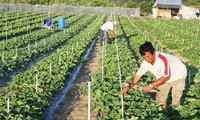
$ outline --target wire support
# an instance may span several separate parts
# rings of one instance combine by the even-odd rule
[[[118,67],[119,73],[120,87],[121,92],[122,90],[122,77],[120,64],[119,59],[119,52],[117,42],[116,35],[115,37],[115,44],[117,53]],[[122,118],[124,118],[124,107],[123,96],[121,93],[121,101],[122,105],[121,103],[122,111]],[[116,27],[115,29],[115,34],[116,32]]]

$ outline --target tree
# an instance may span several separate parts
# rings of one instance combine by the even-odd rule
[[[187,5],[190,6],[198,6],[200,3],[199,4],[198,0],[188,0]]]
[[[140,6],[134,2],[131,1],[133,0],[129,0],[129,1],[124,3],[124,7],[131,8],[135,8]]]

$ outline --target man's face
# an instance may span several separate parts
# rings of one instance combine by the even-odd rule
[[[145,55],[142,56],[144,60],[153,65],[155,61],[155,55],[154,54],[156,53],[152,54],[149,52],[145,52]]]

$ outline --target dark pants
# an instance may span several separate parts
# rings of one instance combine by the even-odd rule
[[[103,45],[103,41],[104,41],[104,43],[106,42],[107,44],[109,44],[109,36],[108,36],[108,31],[103,31],[103,30],[100,30],[100,44],[102,46]],[[105,41],[104,40],[105,40]]]

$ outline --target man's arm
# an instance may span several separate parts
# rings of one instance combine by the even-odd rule
[[[166,76],[162,76],[162,77],[155,81],[156,82],[151,83],[152,87],[156,87],[165,83],[169,78],[169,76],[164,77]]]
[[[167,77],[163,76],[161,77],[157,80],[154,82],[148,85],[144,86],[143,90],[146,92],[148,92],[154,87],[160,86],[161,85],[165,83],[169,78],[169,76],[165,76]]]
[[[126,95],[126,94],[128,91],[130,89],[140,80],[141,76],[135,75],[131,80],[129,83],[129,85],[124,88],[121,92],[123,96]]]
[[[141,76],[135,75],[131,80],[129,84],[132,86],[128,86],[131,88],[132,87],[136,84],[138,84],[136,83],[140,80]]]

